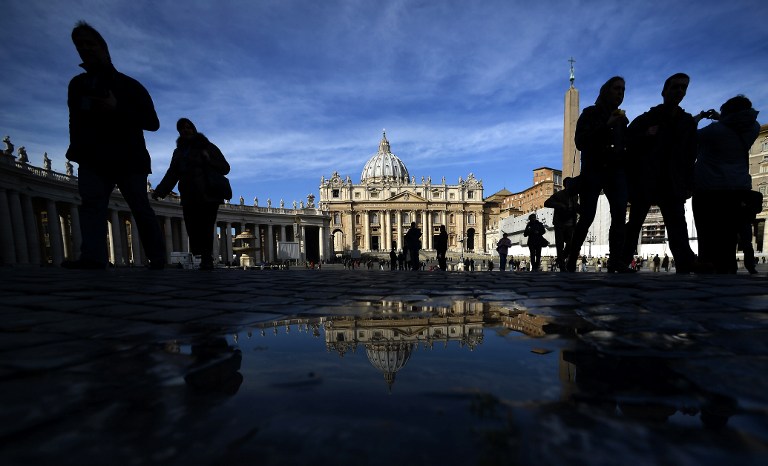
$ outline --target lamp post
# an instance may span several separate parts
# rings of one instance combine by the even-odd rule
[[[587,237],[586,240],[589,244],[589,248],[588,255],[590,258],[592,257],[591,250],[592,243],[596,241],[596,238],[594,234],[590,233]]]

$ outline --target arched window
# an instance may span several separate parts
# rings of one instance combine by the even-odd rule
[[[455,223],[455,219],[454,214],[450,214],[449,218],[449,222],[450,224],[454,224]]]
[[[341,218],[339,213],[334,213],[334,224],[341,224]]]
[[[379,222],[379,218],[377,213],[371,213],[370,216],[370,223],[373,224],[378,224]]]

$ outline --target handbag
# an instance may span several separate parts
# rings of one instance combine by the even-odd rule
[[[208,170],[206,173],[206,194],[213,198],[230,200],[232,197],[232,191],[230,183],[226,176],[212,170]]]

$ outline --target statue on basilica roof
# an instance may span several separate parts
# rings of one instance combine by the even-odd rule
[[[25,146],[22,146],[18,148],[18,160],[19,162],[24,164],[28,163],[28,156],[26,151]]]
[[[13,156],[14,148],[15,147],[12,143],[10,139],[10,136],[6,135],[3,139],[3,143],[4,142],[6,146],[4,150],[4,154]]]
[[[43,162],[43,166],[46,171],[50,171],[51,169],[51,160],[48,156],[47,152],[44,153]]]

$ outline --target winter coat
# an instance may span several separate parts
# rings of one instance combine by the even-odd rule
[[[628,128],[628,158],[627,169],[630,192],[630,201],[634,200],[650,204],[657,204],[661,200],[683,201],[692,195],[694,176],[694,165],[696,158],[696,123],[691,115],[679,107],[672,115],[664,105],[658,105],[634,119]],[[656,128],[655,134],[648,134],[652,128]]]
[[[212,143],[201,133],[197,133],[188,140],[181,138],[177,139],[177,147],[174,151],[170,165],[164,177],[155,189],[155,194],[159,197],[166,197],[178,182],[178,187],[182,204],[216,203],[221,204],[225,201],[220,198],[213,197],[208,194],[206,188],[206,173],[211,170],[224,175],[229,174],[230,166],[217,146]]]
[[[91,66],[87,68],[81,65],[87,72],[74,77],[69,84],[68,95],[70,144],[66,154],[67,159],[100,173],[111,174],[151,174],[151,164],[150,155],[146,148],[143,131],[156,131],[159,127],[159,122],[151,97],[145,88],[137,81],[117,71],[111,64],[99,67]],[[116,100],[116,107],[112,109],[98,109],[98,103],[94,98],[107,98],[111,92]]]
[[[607,122],[611,116],[611,111],[600,103],[584,109],[577,122],[575,137],[576,146],[581,152],[581,172],[593,172],[610,167],[616,168],[624,166],[626,161],[626,148],[625,137],[627,118],[620,118],[609,127]]]
[[[749,149],[759,134],[760,126],[756,119],[758,112],[753,109],[749,109],[729,115],[699,130],[698,135],[698,156],[695,166],[695,181],[697,190],[751,190],[752,182],[749,172]]]

